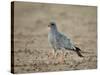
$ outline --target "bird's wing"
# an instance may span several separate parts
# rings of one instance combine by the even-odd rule
[[[64,35],[63,33],[59,33],[58,36],[59,36],[57,40],[58,41],[59,41],[60,46],[62,46],[64,48],[70,49],[74,49],[74,45],[70,38],[69,37]]]

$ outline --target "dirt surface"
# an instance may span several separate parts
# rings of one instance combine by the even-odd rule
[[[97,25],[97,8],[94,6],[80,6],[56,4],[34,3],[16,2],[15,1],[15,6],[14,13],[15,11],[14,18],[14,73],[27,73],[38,72],[57,71],[62,71],[75,70],[92,69],[96,69],[97,67],[97,32]],[[48,40],[48,25],[52,20],[56,22],[59,31],[64,33],[64,34],[69,36],[74,42],[74,44],[82,50],[81,52],[84,57],[80,58],[75,52],[67,50],[64,51],[65,55],[63,54],[62,53],[63,50],[58,51],[58,54],[55,59],[52,52],[54,51],[53,50],[49,45]]]

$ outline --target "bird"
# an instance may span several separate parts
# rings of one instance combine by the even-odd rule
[[[74,45],[73,41],[67,36],[62,33],[58,31],[57,26],[55,22],[50,22],[48,26],[49,27],[48,40],[51,46],[54,50],[55,53],[57,50],[65,49],[66,50],[74,51],[79,57],[83,57],[84,56],[80,53],[81,49]]]

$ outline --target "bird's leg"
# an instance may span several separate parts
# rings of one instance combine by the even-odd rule
[[[54,58],[56,58],[57,54],[57,52],[55,48],[54,50]]]
[[[64,48],[62,51],[64,57],[65,59],[66,52]]]
[[[65,50],[68,48],[65,48],[64,51],[65,51],[64,53],[65,59],[69,54],[69,52]]]
[[[48,56],[51,60],[52,58],[55,59],[57,54],[56,55],[56,51],[55,47],[53,51],[52,49],[48,54]]]
[[[62,50],[60,50],[58,56],[57,54],[58,58],[57,56],[58,63],[63,64],[64,62],[64,56]]]
[[[62,57],[62,63],[64,63],[65,54],[65,50],[64,49],[61,51],[62,55],[61,53]]]

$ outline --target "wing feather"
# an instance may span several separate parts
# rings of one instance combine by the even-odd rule
[[[60,47],[71,49],[74,49],[74,45],[70,38],[69,37],[64,35],[63,33],[59,33],[58,36],[59,36],[57,40],[59,45],[60,45]]]

